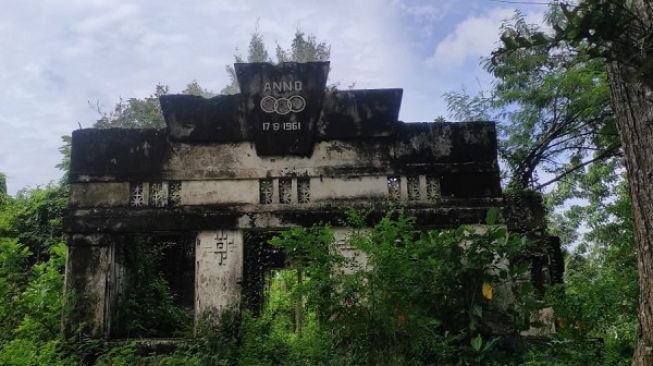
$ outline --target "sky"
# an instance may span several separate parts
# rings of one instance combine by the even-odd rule
[[[345,87],[355,83],[356,88],[400,88],[404,90],[400,119],[407,122],[432,120],[438,116],[448,116],[443,94],[448,91],[488,89],[493,79],[480,67],[480,58],[488,55],[497,44],[501,22],[519,8],[531,23],[540,23],[546,7],[538,4],[511,3],[503,0],[310,0],[299,1],[195,0],[174,1],[152,0],[130,1],[108,0],[24,0],[4,3],[0,16],[0,171],[6,174],[9,194],[59,181],[62,173],[54,166],[61,161],[61,137],[80,127],[89,129],[99,117],[98,108],[107,112],[122,98],[141,98],[152,94],[157,84],[168,84],[171,92],[180,92],[190,81],[196,81],[203,87],[217,92],[230,82],[224,66],[234,62],[234,52],[245,54],[250,37],[258,29],[272,55],[277,44],[287,49],[297,28],[331,45],[331,71],[328,81]]]

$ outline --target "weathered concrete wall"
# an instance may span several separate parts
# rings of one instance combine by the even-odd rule
[[[244,204],[259,204],[259,184],[258,180],[244,180],[223,180],[201,181],[184,181],[181,185],[181,205],[201,205],[224,204],[231,204],[235,205]]]
[[[337,178],[333,177],[311,178],[310,182],[311,192],[311,201],[317,203],[345,201],[362,200],[370,201],[374,199],[381,200],[388,200],[388,195],[387,176],[357,176],[355,177]]]
[[[279,205],[234,207],[230,206],[190,206],[164,209],[158,208],[101,208],[77,209],[69,214],[64,221],[65,230],[81,233],[110,232],[142,232],[179,231],[183,232],[209,230],[213,229],[217,226],[244,229],[267,229],[274,230],[300,226],[309,226],[319,223],[340,225],[346,217],[346,208],[350,207],[368,211],[367,221],[371,226],[385,215],[392,204],[371,202],[357,205],[350,202],[339,206],[323,206],[316,210],[310,207],[302,208],[285,205],[285,209],[278,209]],[[471,201],[472,206],[461,208],[456,206],[456,202],[444,202],[439,208],[427,205],[404,208],[406,214],[416,217],[416,224],[423,228],[453,228],[463,224],[484,222],[488,209],[503,204],[500,200]]]
[[[391,159],[391,146],[375,141],[331,141],[315,143],[312,157],[291,156],[275,157],[258,156],[253,143],[247,142],[207,145],[171,143],[172,150],[170,158],[161,171],[164,178],[172,180],[243,178],[263,178],[267,176],[284,176],[296,174],[327,175],[335,169],[342,168],[347,168],[354,173],[356,168],[375,168],[382,172],[388,171],[388,164]]]
[[[252,142],[239,142],[219,144],[169,142],[156,133],[137,132],[138,138],[123,139],[124,130],[82,130],[74,132],[73,159],[71,206],[76,208],[66,220],[66,228],[72,232],[106,230],[164,230],[161,225],[171,223],[173,230],[211,229],[195,219],[221,216],[219,224],[243,227],[261,227],[257,222],[277,222],[279,227],[316,223],[333,214],[327,210],[372,203],[382,211],[398,203],[413,208],[416,215],[424,214],[424,222],[433,227],[479,222],[487,208],[500,205],[501,197],[493,123],[465,123],[461,124],[399,124],[396,138],[371,138],[360,140],[336,140],[317,142],[311,156],[290,156],[280,157],[258,156]],[[161,191],[170,196],[160,204],[152,202],[156,185],[166,187]],[[270,183],[268,201],[262,200],[264,179]],[[285,202],[281,182],[285,179],[290,179]],[[153,151],[165,156],[157,156],[150,167],[148,155]],[[135,188],[140,189],[140,203],[134,202]],[[90,151],[90,146],[97,146],[89,156],[79,156]],[[149,218],[160,223],[138,222]],[[221,213],[213,212],[216,205],[221,207]],[[135,221],[127,222],[124,217],[133,217]],[[308,181],[308,185],[301,185],[300,180]],[[147,212],[153,208],[160,208],[155,212]],[[183,213],[185,217],[171,218]],[[197,211],[188,209],[197,205]]]
[[[490,123],[431,123],[403,124],[395,121],[394,136],[374,136],[362,139],[329,140],[316,143],[310,156],[259,156],[252,141],[219,143],[167,141],[159,131],[141,131],[126,139],[124,130],[76,130],[73,146],[74,168],[71,172],[71,213],[65,220],[66,229],[72,232],[119,231],[211,230],[216,227],[251,228],[279,228],[327,222],[338,223],[346,207],[376,208],[372,220],[396,204],[406,206],[418,219],[418,224],[427,227],[445,227],[482,222],[489,207],[501,206],[501,200],[494,125]],[[150,159],[154,151],[158,156]]]
[[[257,156],[253,141],[246,141],[218,144],[168,142],[163,131],[149,130],[132,130],[134,135],[126,139],[125,130],[115,129],[87,129],[74,131],[70,182],[105,181],[222,179],[229,178],[260,178],[268,176],[285,176],[295,174],[324,175],[374,173],[387,174],[436,172],[445,173],[497,173],[495,128],[493,123],[485,122],[465,123],[399,123],[397,138],[380,137],[357,140],[335,140],[316,142],[310,157],[294,156]]]
[[[130,186],[128,182],[96,182],[94,183],[78,183],[70,185],[70,192],[69,205],[73,207],[111,207],[128,206],[130,194]]]

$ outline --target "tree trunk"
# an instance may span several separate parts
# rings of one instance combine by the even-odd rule
[[[612,51],[614,61],[608,63],[608,71],[611,87],[611,96],[623,149],[627,171],[633,212],[635,239],[637,248],[640,292],[639,307],[639,316],[640,332],[632,362],[632,366],[653,366],[653,86],[651,70],[643,67],[653,60],[650,34],[653,27],[653,6],[649,0],[634,0],[629,4],[636,17],[635,21],[631,21],[618,44]]]
[[[640,334],[633,360],[632,365],[653,366],[653,91],[650,86],[638,82],[631,67],[613,62],[608,67],[611,86],[611,97],[616,116],[626,164],[633,210],[635,238],[637,247],[640,291],[639,312]]]

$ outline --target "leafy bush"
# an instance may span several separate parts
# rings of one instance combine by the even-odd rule
[[[314,312],[319,335],[330,335],[329,350],[351,364],[441,364],[502,362],[509,359],[510,344],[526,325],[530,306],[522,292],[531,290],[529,285],[515,286],[515,280],[522,278],[527,266],[520,266],[516,258],[524,250],[525,242],[509,235],[503,227],[488,226],[482,233],[466,226],[452,231],[420,231],[415,228],[413,220],[400,214],[395,221],[389,215],[371,230],[358,229],[351,231],[344,245],[364,253],[367,263],[344,257],[329,228],[292,229],[271,240],[273,244],[284,248],[293,266],[311,280],[296,284],[289,297],[304,297],[308,313]]]
[[[49,187],[20,192],[16,197],[4,196],[0,203],[0,296],[3,300],[0,304],[0,365],[68,365],[76,364],[71,357],[65,355],[60,335],[63,285],[63,271],[66,253],[61,227],[61,216],[67,201],[65,188],[56,186]]]

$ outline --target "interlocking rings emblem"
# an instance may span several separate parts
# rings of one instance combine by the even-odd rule
[[[291,112],[297,113],[303,111],[306,106],[306,101],[302,96],[296,95],[288,98],[277,98],[270,96],[266,96],[261,99],[260,106],[263,111],[267,113],[271,113],[275,112],[280,115],[285,115]]]

